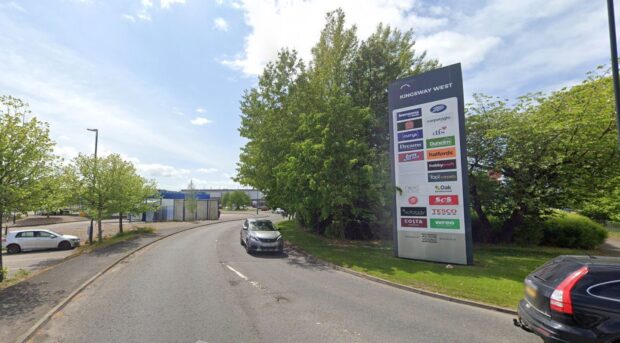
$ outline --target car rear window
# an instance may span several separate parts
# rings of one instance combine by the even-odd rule
[[[556,286],[560,283],[571,273],[583,266],[575,261],[565,260],[560,261],[552,261],[544,265],[537,270],[531,275],[538,279],[544,281],[544,283],[552,287]]]

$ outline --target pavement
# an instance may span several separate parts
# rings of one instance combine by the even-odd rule
[[[620,257],[620,239],[612,238],[608,238],[604,244],[602,245],[600,249],[604,251],[608,254],[612,256],[615,256]]]
[[[169,223],[164,227],[160,227],[155,233],[141,236],[137,238],[64,260],[54,266],[35,275],[25,281],[0,291],[0,342],[13,342],[48,312],[81,285],[95,275],[133,250],[166,236],[180,232],[189,228],[200,226],[194,230],[208,230],[211,226],[204,225],[217,223],[217,221],[192,223],[185,222]],[[240,220],[248,216],[244,215],[231,215],[220,220]],[[6,255],[10,257],[28,256],[32,254]],[[40,253],[47,254],[53,260],[52,251]],[[240,227],[240,221],[235,221],[232,225]]]
[[[513,326],[510,315],[431,298],[363,279],[314,262],[288,249],[284,254],[248,255],[239,243],[239,222],[217,224],[184,232],[152,244],[111,269],[90,285],[57,313],[32,337],[33,342],[327,342],[540,342],[537,337]],[[0,312],[0,330],[15,332],[11,325],[21,325],[17,318],[34,318],[34,303],[65,295],[56,286],[62,273],[72,270],[79,257],[59,265],[51,270],[58,270],[56,278],[33,280],[9,297],[2,293],[3,306]],[[128,246],[101,253],[116,258],[134,247]],[[81,261],[79,268],[90,268],[91,258]],[[72,284],[79,284],[74,272],[70,272]],[[23,308],[24,299],[34,302],[29,308]],[[9,299],[8,310],[3,299]],[[144,242],[128,242],[136,245]],[[12,314],[13,321],[6,320]]]

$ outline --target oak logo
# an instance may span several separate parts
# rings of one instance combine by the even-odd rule
[[[427,167],[429,171],[440,170],[452,169],[456,169],[456,159],[452,159],[448,160],[445,160],[430,162],[427,163]]]
[[[413,120],[410,120],[402,122],[397,123],[397,131],[410,130],[422,127],[422,119],[417,119]]]
[[[423,140],[419,140],[421,141],[416,141],[403,143],[399,143],[398,146],[398,151],[400,152],[416,150],[424,149],[424,145]]]
[[[400,112],[397,113],[397,121],[421,117],[422,113],[422,112],[420,108],[415,108],[417,109],[408,110]]]
[[[458,195],[432,195],[430,196],[429,197],[429,204],[432,205],[457,205],[459,204]]]
[[[398,155],[399,159],[399,162],[408,162],[415,161],[424,160],[424,155],[422,151],[414,152],[416,151],[408,153],[403,153]]]
[[[452,186],[450,185],[435,185],[434,190],[435,188],[435,193],[451,193],[452,191]]]
[[[410,140],[419,139],[423,138],[423,132],[421,128],[417,130],[408,131],[404,132],[399,132],[398,135],[397,133],[398,141],[405,141]]]
[[[401,226],[403,227],[407,227],[426,228],[427,226],[427,219],[425,218],[401,218]]]
[[[427,159],[430,160],[449,158],[457,157],[456,156],[456,150],[455,146],[450,148],[439,149],[431,150],[427,150]]]
[[[430,210],[432,211],[432,215],[440,215],[438,216],[444,215],[449,216],[453,216],[457,215],[458,211],[457,209],[447,209],[441,208],[439,209],[435,208],[434,208]]]
[[[401,216],[423,217],[427,216],[427,211],[426,207],[401,207]]]
[[[455,171],[450,171],[448,172],[439,172],[429,173],[428,176],[428,182],[444,182],[457,181],[457,172]]]

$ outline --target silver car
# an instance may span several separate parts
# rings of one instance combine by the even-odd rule
[[[279,231],[271,221],[266,219],[252,219],[246,219],[240,233],[240,244],[246,247],[246,252],[250,253],[254,251],[260,252],[264,251],[281,252],[283,251],[283,239]]]
[[[28,250],[57,249],[65,250],[74,248],[80,245],[80,240],[78,237],[71,235],[64,235],[48,230],[33,229],[35,230],[29,230],[13,231],[8,233],[7,237],[3,237],[2,242],[2,247],[7,249],[7,253],[17,253]]]

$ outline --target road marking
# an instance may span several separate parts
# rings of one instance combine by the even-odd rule
[[[230,270],[237,274],[238,276],[247,281],[248,279],[245,275],[241,274],[241,273],[230,266],[226,264],[226,267]]]

